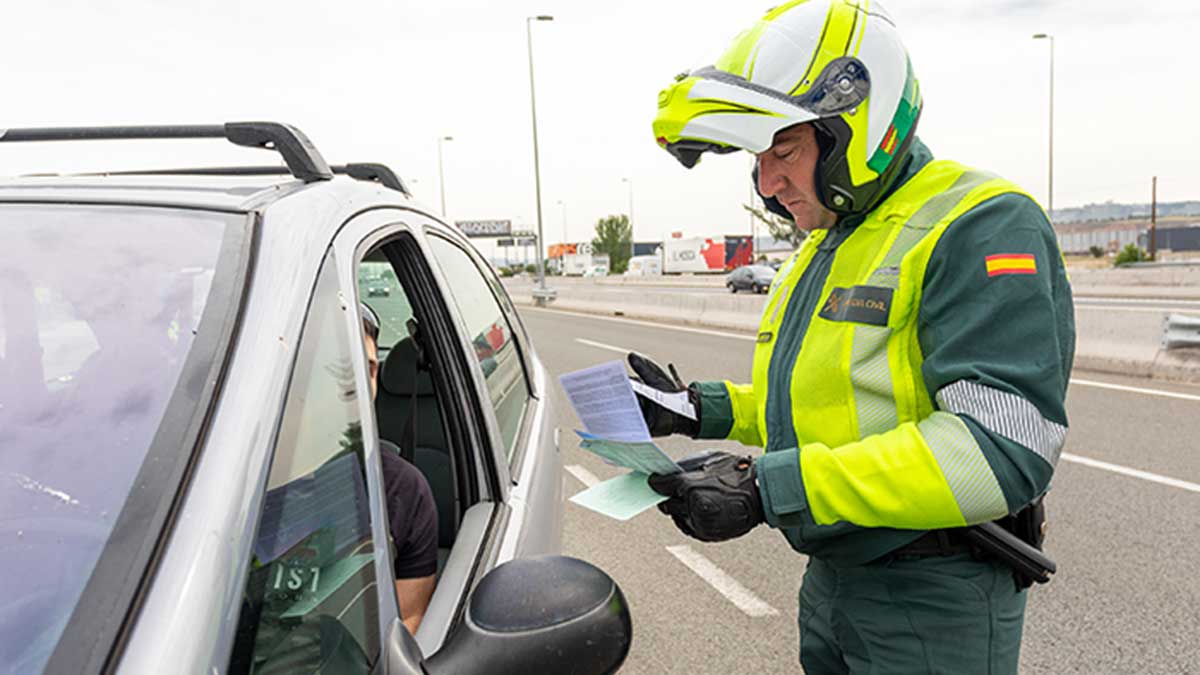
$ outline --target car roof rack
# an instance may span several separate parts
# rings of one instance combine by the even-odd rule
[[[222,176],[256,176],[283,175],[291,173],[289,167],[265,165],[258,166],[206,167],[135,170],[111,172],[100,172],[84,175],[199,175]],[[401,178],[385,165],[380,163],[349,163],[342,165],[330,165],[330,171],[336,175],[345,175],[358,180],[373,182],[398,191],[410,197],[411,193]]]
[[[293,176],[307,183],[332,179],[333,173],[329,166],[308,138],[294,126],[273,122],[231,122],[217,125],[186,125],[38,128],[0,129],[0,142],[80,141],[85,140],[176,139],[209,138],[223,138],[237,145],[270,149],[279,153]]]

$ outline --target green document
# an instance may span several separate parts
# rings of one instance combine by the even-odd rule
[[[648,475],[635,471],[600,483],[571,497],[570,501],[616,520],[625,521],[647,509],[667,499],[650,488],[647,482]]]
[[[601,438],[584,432],[576,431],[582,439],[580,447],[604,458],[609,463],[647,474],[655,473],[664,474],[679,472],[680,468],[674,461],[652,442],[627,442]]]

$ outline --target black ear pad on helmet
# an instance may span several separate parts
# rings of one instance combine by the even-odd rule
[[[815,185],[818,197],[826,208],[841,216],[855,214],[867,209],[860,204],[868,201],[870,189],[875,182],[855,188],[851,182],[846,157],[852,134],[850,127],[839,117],[817,120],[812,123],[819,148],[819,154],[815,174]]]
[[[843,119],[839,116],[815,120],[812,124],[819,147],[819,154],[815,178],[815,185],[818,196],[824,206],[840,216],[862,214],[876,207],[900,173],[910,152],[920,114],[919,110],[909,132],[897,148],[889,165],[876,179],[859,186],[853,184],[847,164],[847,152],[853,132]]]

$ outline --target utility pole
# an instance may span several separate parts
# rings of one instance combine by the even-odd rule
[[[445,180],[444,182],[443,159],[443,141],[453,141],[452,136],[440,136],[437,143],[438,151],[438,169],[440,192],[441,212],[443,217],[446,217]]]
[[[1156,261],[1157,246],[1156,237],[1156,194],[1157,178],[1155,175],[1152,179],[1152,198],[1151,207],[1150,244],[1149,256],[1151,261]]]

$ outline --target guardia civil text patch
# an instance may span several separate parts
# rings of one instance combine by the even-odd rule
[[[834,288],[827,298],[818,316],[833,321],[844,321],[886,326],[894,290],[888,287],[866,286],[855,286],[848,288]]]

